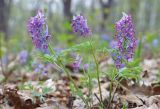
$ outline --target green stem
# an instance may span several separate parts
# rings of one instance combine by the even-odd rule
[[[68,71],[65,67],[64,65],[60,59],[58,59],[58,60],[64,71],[67,75],[67,76],[73,84],[77,91],[79,91],[79,89],[70,75]],[[81,97],[81,98],[83,101],[87,106],[89,109],[89,105],[85,98],[82,96]]]
[[[91,48],[93,57],[96,65],[96,70],[98,83],[99,90],[100,96],[100,103],[103,108],[104,108],[102,96],[102,94],[100,82],[99,69],[99,65],[95,55],[94,49],[92,45],[91,38],[90,41],[89,40]]]
[[[88,70],[86,73],[85,69],[83,69],[84,73],[88,78],[88,84],[87,85],[89,89],[89,96],[88,94],[89,102],[89,109],[91,108],[93,104],[91,103],[92,101],[91,94],[92,96],[92,86],[91,81],[92,83],[90,75],[88,74]]]
[[[110,92],[109,105],[108,103],[107,109],[109,109],[112,101],[113,101],[114,96],[116,92],[117,88],[119,85],[122,79],[118,80],[120,81],[116,81],[116,86],[114,92],[113,90],[113,94],[111,94],[111,92],[113,88],[112,85],[113,87],[113,81],[111,80],[110,88]]]
[[[62,62],[59,56],[58,56],[57,60],[62,68],[60,69],[64,70],[64,71],[67,75],[67,76],[69,79],[73,84],[77,91],[79,91],[79,89],[72,78],[65,66]],[[49,44],[49,48],[52,54],[55,55],[56,55],[55,51],[53,50],[50,43]],[[88,102],[87,102],[83,96],[81,96],[81,98],[83,101],[87,106],[89,108]],[[55,65],[60,66],[55,62],[52,63],[57,64]]]
[[[112,79],[110,83],[110,87],[109,98],[109,103],[107,107],[110,108],[110,106],[112,99],[112,92],[113,86],[112,88],[113,84],[113,83]]]
[[[92,86],[91,82],[91,78],[88,74],[89,82],[89,101],[92,102],[91,100],[92,98],[91,99],[92,91]],[[90,107],[92,107],[92,103],[90,103]]]

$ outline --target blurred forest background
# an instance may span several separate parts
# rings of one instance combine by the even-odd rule
[[[93,102],[96,101],[97,109],[99,104],[102,101],[108,108],[115,104],[116,109],[123,106],[123,109],[127,109],[127,106],[134,106],[140,108],[148,103],[159,106],[157,108],[151,107],[154,109],[160,109],[160,64],[160,0],[0,0],[0,84],[0,108],[4,106],[2,109],[9,109],[8,105],[17,109],[25,109],[21,107],[22,105],[26,109],[34,109],[25,107],[30,106],[43,107],[38,109],[50,109],[48,108],[43,108],[48,105],[61,107],[63,103],[68,107],[72,107],[74,101],[78,100],[80,96],[86,98],[88,104],[94,107]],[[115,23],[123,17],[122,12],[132,15],[136,31],[137,43],[136,58],[133,62],[126,64],[127,59],[122,59],[123,54],[112,49],[113,53],[109,48],[113,45],[115,34]],[[49,29],[49,33],[52,37],[49,43],[51,44],[56,53],[49,56],[35,53],[39,51],[34,48],[31,37],[27,31],[27,23],[30,17],[35,16],[38,10],[42,10],[44,12]],[[91,42],[85,43],[87,39],[78,37],[72,32],[71,23],[73,16],[78,14],[81,14],[87,18],[88,25],[92,32]],[[108,52],[113,56],[117,55],[115,59],[121,64],[125,64],[121,60],[126,60],[124,69],[121,70],[113,68],[114,62]],[[102,84],[102,95],[104,100],[99,99],[97,96],[100,92],[96,86]],[[82,109],[84,104],[81,99],[80,101],[74,103],[81,107],[73,109]],[[131,52],[131,47],[127,45],[128,41],[127,43],[123,43],[123,45],[127,51]],[[72,77],[68,78],[67,76],[63,75],[63,71],[67,73],[69,71]],[[78,99],[71,94],[74,93],[78,95]],[[71,84],[69,80],[74,81],[75,79],[75,84]],[[121,95],[125,95],[123,99],[119,99]],[[75,67],[79,71],[74,71]],[[25,94],[21,97],[21,92]],[[60,49],[64,52],[59,53]],[[71,50],[65,48],[70,48],[73,46]],[[141,79],[137,81],[137,78],[143,78]],[[78,90],[81,89],[84,93]],[[66,109],[64,108],[56,108],[59,109]],[[60,55],[65,54],[64,57]],[[141,73],[141,66],[143,71]],[[152,96],[150,95],[156,95],[156,97]],[[98,79],[100,75],[100,81]],[[72,87],[75,85],[78,87]],[[92,40],[93,42],[93,48],[92,45]],[[125,104],[122,103],[124,100]],[[45,58],[44,60],[40,58]],[[124,80],[122,75],[124,75]]]
[[[49,26],[49,31],[52,35],[54,40],[53,39],[54,44],[58,46],[59,42],[65,46],[69,46],[78,40],[71,32],[70,22],[73,15],[78,14],[82,14],[88,19],[88,23],[92,30],[93,35],[98,37],[98,39],[103,40],[107,40],[108,37],[113,39],[115,30],[114,27],[115,22],[119,20],[122,16],[122,12],[125,12],[131,14],[135,23],[136,29],[136,37],[142,37],[143,39],[147,39],[148,43],[152,43],[156,38],[156,45],[160,39],[159,40],[160,34],[160,10],[159,3],[160,5],[160,0],[0,0],[0,32],[1,44],[2,48],[0,54],[3,55],[10,52],[14,53],[18,52],[23,49],[32,50],[31,38],[28,35],[26,27],[28,19],[36,14],[37,10],[41,9],[44,10],[47,17],[47,22]]]

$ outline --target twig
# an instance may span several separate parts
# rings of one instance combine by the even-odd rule
[[[100,103],[101,103],[101,101],[97,95],[98,94],[94,93],[95,96]]]

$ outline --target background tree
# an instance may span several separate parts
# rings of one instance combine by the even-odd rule
[[[11,3],[12,5],[12,0],[1,0],[0,3],[0,23],[1,21],[0,28],[0,32],[4,33],[5,39],[6,40],[8,40],[9,33],[8,24],[9,17],[10,13]]]
[[[102,13],[102,17],[101,28],[102,32],[104,32],[106,28],[105,25],[105,23],[109,15],[111,6],[112,6],[113,2],[113,0],[109,0],[107,1],[103,0],[99,0],[101,8]]]
[[[68,19],[70,21],[72,17],[71,6],[71,4],[72,0],[63,0],[63,9],[64,17]]]

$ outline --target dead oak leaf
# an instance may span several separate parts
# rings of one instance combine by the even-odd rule
[[[121,101],[122,101],[123,103],[127,103],[127,104],[132,105],[131,107],[137,107],[137,106],[142,106],[143,104],[142,100],[136,96],[132,94],[129,94],[129,95],[123,95],[119,97]],[[133,106],[134,105],[134,106]],[[130,107],[130,106],[129,107]]]

